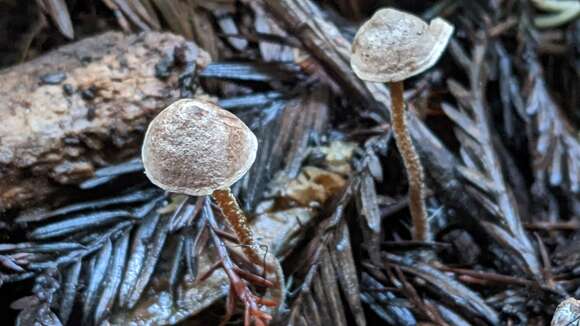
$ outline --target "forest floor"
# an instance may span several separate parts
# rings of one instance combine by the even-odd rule
[[[580,297],[580,5],[574,1],[534,0],[349,1],[275,0],[161,1],[157,0],[33,1],[6,0],[0,3],[0,314],[7,325],[157,324],[216,325],[221,323],[287,325],[548,325],[559,303],[570,297]],[[188,96],[208,99],[239,116],[257,136],[259,145],[256,161],[246,176],[232,188],[249,218],[258,241],[280,260],[285,282],[273,282],[264,268],[248,261],[218,208],[207,198],[165,193],[146,180],[139,150],[147,123],[169,103]],[[391,126],[391,99],[388,85],[361,81],[350,68],[351,43],[360,25],[386,4],[429,21],[440,16],[455,26],[449,45],[434,67],[404,82],[410,132],[424,169],[429,229],[426,240],[413,238],[407,176]],[[558,325],[576,325],[580,312],[572,313]]]

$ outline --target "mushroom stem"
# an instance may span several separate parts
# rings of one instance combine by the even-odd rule
[[[410,210],[413,226],[413,240],[426,241],[430,240],[431,236],[424,200],[424,175],[423,168],[413,143],[407,127],[407,123],[404,100],[403,81],[389,82],[389,87],[391,92],[392,108],[391,120],[397,146],[402,157],[409,181],[409,200]]]
[[[246,217],[239,205],[236,199],[231,192],[229,188],[215,190],[212,194],[212,196],[227,220],[232,227],[242,247],[244,253],[250,261],[258,266],[264,265],[264,258],[258,253],[260,252],[249,225]]]

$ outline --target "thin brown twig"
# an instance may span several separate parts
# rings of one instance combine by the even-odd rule
[[[475,279],[483,280],[497,284],[506,284],[528,286],[532,286],[536,283],[530,280],[518,277],[511,276],[488,272],[478,271],[466,269],[459,268],[455,268],[443,266],[437,266],[440,270],[469,276]]]
[[[580,228],[580,223],[574,219],[569,221],[559,222],[540,222],[527,223],[523,226],[528,230],[547,231],[574,231]]]
[[[229,255],[226,246],[215,231],[218,226],[208,198],[203,208],[207,217],[208,226],[208,230],[213,243],[220,258],[222,268],[230,281],[230,291],[243,303],[245,308],[244,317],[244,326],[249,326],[252,322],[257,326],[267,325],[272,318],[269,314],[261,311],[259,307],[260,303],[266,305],[277,305],[277,303],[262,300],[254,294],[252,292],[245,281],[240,277],[236,271],[236,267]]]
[[[400,266],[394,266],[392,267],[395,271],[398,279],[402,285],[401,290],[405,295],[413,304],[417,309],[423,313],[432,321],[439,325],[445,326],[449,326],[449,324],[443,320],[436,308],[422,300],[414,286],[409,282],[407,280]]]

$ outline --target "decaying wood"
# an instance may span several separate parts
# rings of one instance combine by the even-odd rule
[[[196,69],[206,65],[209,61],[209,56],[195,45],[181,37],[166,33],[149,32],[137,35],[126,36],[119,33],[108,33],[81,41],[49,53],[33,61],[0,71],[0,211],[38,201],[48,196],[62,185],[75,184],[93,175],[95,168],[129,157],[137,153],[143,132],[149,120],[160,110],[180,96],[180,74],[185,73],[195,74]]]

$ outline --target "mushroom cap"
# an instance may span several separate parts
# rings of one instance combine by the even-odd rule
[[[420,18],[410,14],[393,9],[387,8],[378,11],[366,22],[360,28],[355,36],[352,46],[351,66],[356,75],[363,80],[378,82],[392,82],[401,81],[424,71],[434,65],[441,55],[447,45],[454,27],[441,18],[434,18],[429,25]]]
[[[152,183],[167,191],[196,196],[209,195],[215,190],[227,188],[240,179],[249,169],[255,160],[258,146],[256,137],[248,127],[235,115],[210,102],[194,99],[182,99],[172,104],[159,113],[150,124],[145,135],[142,151],[142,158],[146,174]]]

